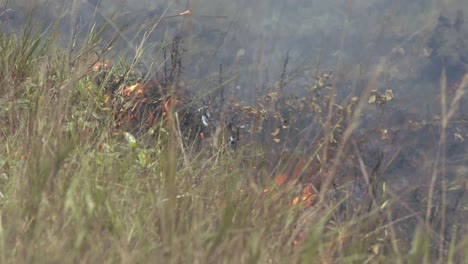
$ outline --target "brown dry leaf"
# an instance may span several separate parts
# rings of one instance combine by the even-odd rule
[[[373,255],[378,255],[380,251],[380,244],[375,244],[371,247],[373,253],[375,254]]]
[[[389,136],[388,131],[387,129],[380,129],[381,135],[381,139],[384,140],[389,140]]]
[[[275,137],[276,136],[280,133],[280,129],[278,128],[277,128],[270,134]]]
[[[464,142],[464,140],[463,136],[458,133],[454,133],[454,137],[456,141]]]
[[[391,101],[393,98],[394,97],[393,92],[391,89],[387,89],[385,93],[385,97],[387,101]]]
[[[246,107],[242,107],[242,109],[245,113],[254,115],[258,113],[258,112],[254,107],[250,106],[244,106]]]

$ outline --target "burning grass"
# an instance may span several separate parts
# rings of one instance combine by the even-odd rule
[[[318,72],[302,97],[289,95],[284,91],[287,62],[278,82],[262,86],[261,95],[252,105],[214,91],[221,91],[223,82],[201,98],[191,90],[191,82],[183,79],[183,38],[176,38],[160,49],[162,61],[153,74],[143,74],[136,66],[142,55],[139,50],[130,63],[107,60],[107,48],[99,54],[98,43],[85,43],[72,53],[54,45],[54,35],[35,31],[30,24],[23,35],[0,34],[0,76],[1,80],[0,123],[2,128],[0,154],[0,254],[2,263],[61,262],[173,262],[300,263],[394,262],[466,262],[466,154],[467,120],[459,110],[468,82],[468,74],[448,90],[444,72],[441,76],[440,92],[441,114],[429,120],[397,115],[399,106],[393,104],[401,94],[378,84],[379,72],[386,70],[383,63],[373,78],[366,83],[358,94],[338,95],[340,80],[336,80],[333,72]],[[426,182],[397,175],[410,171],[430,175]],[[402,188],[403,185],[415,184],[415,188]]]

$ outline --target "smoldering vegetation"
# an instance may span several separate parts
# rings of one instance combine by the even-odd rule
[[[2,59],[0,117],[5,145],[0,160],[2,208],[2,228],[8,232],[0,235],[0,250],[16,252],[6,255],[9,262],[46,259],[41,254],[27,253],[27,248],[47,236],[37,247],[61,260],[69,249],[72,263],[83,253],[89,261],[102,260],[97,251],[101,249],[110,260],[155,259],[186,261],[221,262],[238,253],[243,262],[303,262],[383,262],[392,256],[397,261],[466,261],[466,218],[468,114],[466,90],[468,86],[468,6],[461,1],[342,1],[333,4],[323,1],[178,1],[112,0],[42,1],[2,1],[0,11]]]

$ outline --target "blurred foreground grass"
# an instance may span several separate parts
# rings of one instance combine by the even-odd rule
[[[258,165],[265,157],[265,147],[254,140],[234,151],[224,151],[205,148],[195,151],[188,151],[176,124],[169,124],[162,119],[145,132],[136,136],[116,127],[114,110],[106,97],[105,88],[116,75],[131,82],[132,73],[144,54],[145,42],[130,64],[124,60],[114,63],[104,77],[91,67],[105,58],[100,51],[112,43],[102,42],[99,29],[91,28],[86,38],[78,43],[72,52],[60,45],[53,26],[46,32],[39,30],[31,16],[31,21],[20,32],[0,34],[0,196],[0,263],[286,263],[435,263],[468,262],[466,229],[456,214],[451,222],[453,228],[450,239],[444,239],[433,224],[434,214],[420,215],[405,239],[400,238],[394,224],[414,215],[392,217],[395,200],[365,196],[378,202],[365,209],[352,207],[346,215],[340,213],[348,203],[346,195],[335,199],[325,199],[335,187],[324,179],[320,193],[321,200],[306,208],[292,201],[302,192],[299,186],[293,184],[280,189],[271,177],[259,181],[254,178],[260,175],[271,176],[272,172],[258,173]],[[348,144],[349,134],[358,129],[360,114],[355,112],[346,123],[338,123],[343,129],[341,147]],[[448,104],[442,112],[440,128],[444,130],[456,106]],[[329,144],[329,137],[315,139],[320,148]],[[444,227],[444,203],[436,209]],[[342,148],[333,149],[338,158],[346,154]],[[360,98],[359,110],[369,100]],[[466,85],[466,77],[458,89],[462,91]],[[328,126],[332,126],[332,116],[328,116]],[[466,211],[466,201],[462,201],[462,210]],[[404,242],[409,236],[410,244]]]

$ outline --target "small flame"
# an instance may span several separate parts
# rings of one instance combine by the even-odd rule
[[[316,196],[314,196],[315,194],[313,186],[309,184],[303,190],[302,197],[302,201],[305,201],[303,208],[306,208],[310,206],[314,205]]]
[[[315,192],[313,187],[310,183],[309,185],[305,186],[302,192],[302,195],[300,196],[295,197],[292,202],[293,205],[297,205],[301,202],[305,202],[304,203],[302,206],[304,209],[313,205],[314,205],[315,201]]]
[[[105,60],[103,61],[98,61],[91,65],[89,68],[92,72],[99,72],[103,70],[108,69],[113,63],[113,61],[111,60]]]
[[[186,10],[186,11],[179,13],[179,16],[191,15],[191,11],[190,10]]]
[[[124,88],[121,93],[128,97],[129,96],[140,86],[140,83],[138,82],[135,84]],[[138,94],[142,94],[144,92],[140,90],[141,91],[137,91]]]

